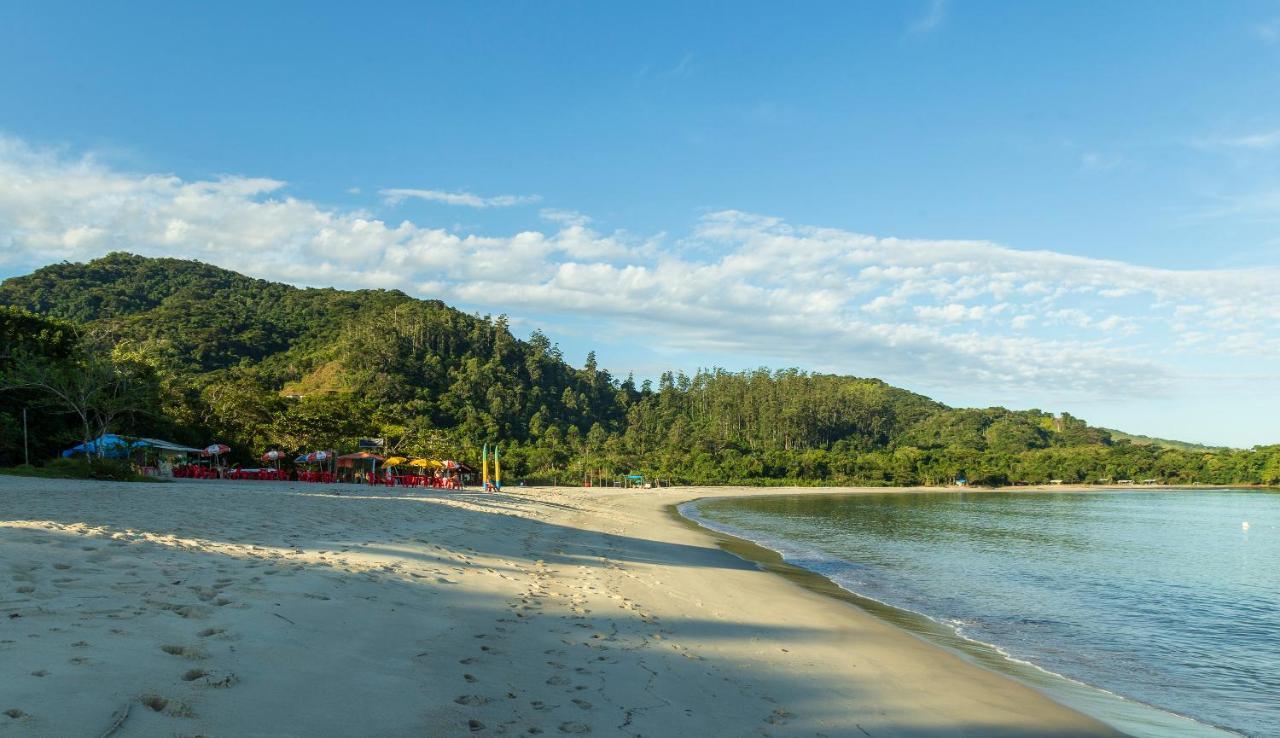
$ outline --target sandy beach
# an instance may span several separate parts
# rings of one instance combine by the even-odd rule
[[[1095,736],[1116,732],[1029,689],[884,623],[847,602],[817,594],[721,550],[711,535],[672,518],[666,507],[696,497],[779,492],[730,488],[660,490],[511,489],[502,494],[393,492],[345,485],[197,482],[146,485],[45,480],[0,476],[0,735],[97,736],[283,736],[560,735]]]

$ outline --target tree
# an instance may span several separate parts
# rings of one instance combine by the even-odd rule
[[[124,423],[132,430],[200,445],[211,440],[227,442],[243,460],[274,446],[292,450],[349,449],[360,435],[386,436],[391,451],[477,462],[482,443],[500,441],[511,472],[563,479],[608,468],[695,482],[804,480],[848,484],[937,484],[961,474],[976,482],[1162,478],[1220,484],[1280,482],[1280,449],[1187,449],[1113,440],[1108,432],[1069,415],[1030,410],[953,408],[874,379],[784,370],[665,372],[653,380],[615,379],[592,352],[575,368],[549,338],[536,330],[525,342],[513,335],[505,317],[487,318],[389,290],[301,289],[254,279],[198,262],[116,254],[84,264],[61,263],[0,282],[0,376],[11,391],[0,393],[0,464],[21,458],[22,409],[39,406],[57,410],[31,416],[34,459]],[[96,336],[96,348],[79,346],[84,333]]]
[[[106,337],[100,333],[81,337],[79,351],[65,359],[50,358],[21,348],[12,353],[0,381],[0,389],[32,390],[44,397],[44,406],[74,416],[86,448],[86,457],[93,458],[89,443],[117,429],[118,423],[127,416],[153,411],[156,406],[156,382],[149,366],[133,359],[116,360],[111,355]]]

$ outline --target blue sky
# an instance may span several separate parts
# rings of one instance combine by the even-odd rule
[[[1280,441],[1276,285],[1280,268],[1280,3],[1005,3],[956,1],[908,3],[731,3],[377,4],[371,7],[316,3],[123,4],[15,3],[0,7],[0,277],[63,259],[83,260],[116,249],[199,258],[260,276],[302,284],[393,287],[483,312],[508,312],[518,333],[541,327],[577,362],[592,347],[614,372],[652,376],[664,368],[790,366],[877,376],[954,404],[1036,406],[1139,432],[1238,445]]]

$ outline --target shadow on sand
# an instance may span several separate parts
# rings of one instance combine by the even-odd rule
[[[622,595],[597,590],[586,570],[642,564],[726,570],[755,568],[725,551],[583,530],[509,513],[547,504],[509,495],[456,495],[464,507],[430,496],[340,490],[335,496],[306,485],[89,485],[0,480],[0,598],[6,619],[0,646],[0,708],[16,710],[27,729],[38,734],[99,734],[129,694],[143,701],[120,734],[197,733],[283,735],[458,735],[491,734],[695,735],[962,736],[1065,738],[1097,732],[1003,728],[993,723],[955,721],[939,728],[912,714],[888,714],[870,703],[858,687],[811,671],[772,672],[717,652],[716,642],[744,643],[776,651],[800,641],[822,641],[829,633],[780,623],[765,626],[698,617],[658,618]],[[75,708],[60,708],[58,694],[77,693]],[[680,644],[686,639],[708,645],[694,653]]]

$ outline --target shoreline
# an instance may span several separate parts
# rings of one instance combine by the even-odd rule
[[[1240,736],[1237,732],[1131,698],[1044,668],[1036,663],[1011,657],[997,645],[969,638],[930,615],[891,604],[844,587],[823,574],[789,562],[783,554],[745,536],[745,532],[720,528],[712,521],[697,516],[697,504],[745,497],[760,498],[783,497],[809,494],[812,488],[798,487],[792,491],[773,494],[702,495],[668,506],[668,515],[717,539],[723,549],[757,565],[764,571],[788,579],[807,589],[846,603],[974,664],[1015,680],[1041,692],[1065,706],[1102,720],[1115,728],[1136,735],[1165,736],[1170,731],[1205,736]],[[988,494],[1007,492],[1127,493],[1146,491],[1176,491],[1187,486],[1152,486],[1046,485],[1042,486],[910,488],[839,488],[827,494],[858,495],[921,493]],[[1201,485],[1196,489],[1242,489],[1234,486]]]
[[[512,487],[500,494],[396,492],[358,487],[256,482],[183,482],[155,485],[0,477],[0,563],[13,580],[0,584],[0,713],[0,735],[100,734],[124,715],[118,736],[164,733],[223,735],[682,735],[1113,736],[1121,733],[1008,677],[983,668],[855,607],[772,575],[720,548],[711,535],[670,517],[666,507],[710,492],[701,488],[638,490]]]

